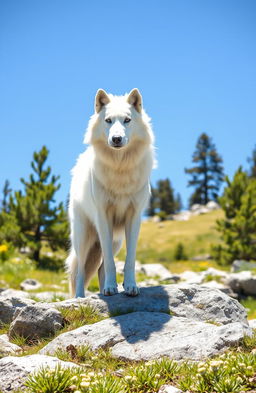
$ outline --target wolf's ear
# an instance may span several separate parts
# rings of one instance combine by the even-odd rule
[[[109,97],[106,92],[102,89],[99,89],[96,94],[95,99],[95,112],[98,113],[99,113],[103,106],[108,104],[110,101]]]
[[[129,94],[127,99],[128,103],[134,106],[137,111],[137,112],[141,113],[142,109],[142,97],[138,89],[136,88],[134,88]]]

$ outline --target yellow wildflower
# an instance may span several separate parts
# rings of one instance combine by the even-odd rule
[[[0,246],[0,253],[5,252],[9,249],[8,248],[7,245],[3,244],[1,245]]]

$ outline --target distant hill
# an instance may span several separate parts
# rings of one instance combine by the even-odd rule
[[[182,243],[189,259],[190,259],[199,255],[210,254],[211,245],[219,241],[219,235],[215,228],[217,219],[223,217],[223,211],[220,209],[201,215],[192,217],[187,221],[164,221],[159,223],[149,222],[147,221],[142,223],[137,250],[137,259],[142,262],[146,263],[155,262],[160,262],[167,266],[174,260],[174,251],[178,243]],[[125,259],[125,249],[123,248],[119,254],[118,259]]]

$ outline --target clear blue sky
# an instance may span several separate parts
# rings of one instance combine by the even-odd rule
[[[152,175],[153,184],[159,178],[169,177],[185,203],[192,190],[186,187],[188,178],[184,173],[184,167],[189,167],[197,139],[201,132],[206,132],[211,136],[224,160],[225,172],[231,176],[240,164],[247,168],[246,159],[251,153],[256,141],[256,0],[157,0],[104,1],[72,0],[0,0],[0,129],[1,135],[0,166],[0,187],[9,179],[14,190],[20,187],[19,177],[28,177],[33,150],[39,150],[44,143],[50,150],[49,162],[55,174],[60,174],[62,186],[58,194],[57,200],[66,200],[70,182],[70,170],[74,164],[77,156],[84,148],[82,141],[88,119],[93,111],[94,96],[97,89],[102,88],[114,94],[122,94],[137,86],[143,94],[145,108],[153,120],[159,165]]]

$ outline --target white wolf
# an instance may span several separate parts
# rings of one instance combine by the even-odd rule
[[[76,164],[72,171],[72,178],[70,194],[69,214],[71,230],[71,250],[66,262],[70,277],[70,286],[72,295],[78,297],[84,297],[84,291],[93,275],[98,271],[101,292],[105,295],[117,294],[116,270],[113,256],[119,251],[125,233],[127,252],[124,270],[124,290],[127,295],[136,296],[139,292],[135,278],[135,266],[136,248],[140,225],[142,210],[146,207],[150,194],[149,177],[154,161],[153,134],[149,119],[142,107],[142,98],[138,89],[133,89],[130,93],[123,96],[114,96],[101,89],[97,91],[95,99],[95,113],[90,119],[84,142],[90,145],[85,152],[80,155]]]

